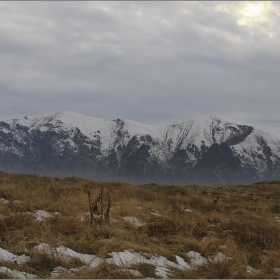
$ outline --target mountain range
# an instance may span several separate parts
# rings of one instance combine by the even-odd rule
[[[95,179],[110,180],[124,180],[136,183],[207,183],[245,184],[263,180],[280,180],[280,137],[249,125],[241,124],[223,117],[213,116],[203,116],[172,124],[164,125],[146,125],[130,120],[118,119],[110,121],[87,116],[69,111],[65,111],[50,115],[34,116],[26,116],[20,119],[0,119],[0,170],[21,173],[35,173],[45,175],[82,176]]]

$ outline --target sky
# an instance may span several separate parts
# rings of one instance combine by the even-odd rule
[[[202,115],[212,115],[223,116],[247,124],[256,126],[270,132],[280,132],[280,2],[262,1],[177,1],[52,1],[0,1],[0,118],[21,118],[25,116],[50,114],[68,110],[95,117],[110,120],[119,118],[128,119],[147,124],[170,124]]]

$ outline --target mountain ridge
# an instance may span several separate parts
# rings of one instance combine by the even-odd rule
[[[280,137],[249,125],[232,121],[230,119],[217,116],[203,116],[167,125],[148,125],[125,119],[104,120],[70,111],[63,111],[51,115],[27,116],[21,119],[0,119],[0,169],[7,171],[24,172],[31,172],[35,167],[39,174],[52,174],[60,172],[70,176],[79,175],[94,178],[110,180],[121,179],[137,182],[159,182],[238,183],[249,183],[262,180],[280,178]]]

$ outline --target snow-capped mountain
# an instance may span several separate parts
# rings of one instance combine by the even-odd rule
[[[34,173],[54,175],[52,174],[71,176],[75,175],[107,180],[128,180],[136,182],[157,182],[174,183],[178,182],[215,183],[247,183],[262,180],[280,179],[280,137],[250,126],[234,122],[228,119],[214,116],[204,116],[169,125],[147,125],[128,120],[119,119],[110,121],[95,118],[68,111],[50,115],[25,117],[21,119],[0,119],[0,170]]]

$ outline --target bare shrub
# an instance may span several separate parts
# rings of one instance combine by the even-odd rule
[[[109,222],[109,216],[111,204],[111,200],[109,192],[108,193],[108,197],[107,208],[104,215],[103,195],[103,186],[102,186],[99,194],[93,203],[91,203],[91,193],[89,190],[88,193],[89,206],[90,214],[90,225],[92,228],[93,224],[100,225],[104,222],[102,221],[105,220]]]

